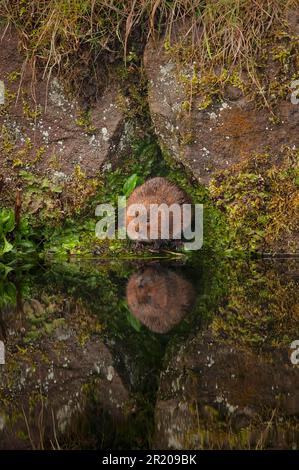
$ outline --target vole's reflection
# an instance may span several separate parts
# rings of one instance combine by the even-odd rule
[[[172,270],[161,267],[150,266],[139,270],[130,277],[127,286],[127,301],[129,308],[133,315],[137,318],[152,331],[158,333],[167,333],[184,318],[184,317],[191,309],[195,300],[195,291],[193,285],[180,274]]]

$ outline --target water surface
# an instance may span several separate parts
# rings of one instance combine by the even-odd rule
[[[0,448],[68,449],[207,448],[294,448],[298,446],[299,383],[298,366],[292,363],[290,344],[299,337],[298,268],[296,259],[272,260],[217,259],[211,255],[194,259],[131,261],[50,263],[39,268],[20,268],[0,280],[1,340],[5,350],[5,364],[0,366]]]

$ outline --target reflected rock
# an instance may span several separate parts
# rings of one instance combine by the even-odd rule
[[[156,333],[167,333],[182,320],[192,307],[195,300],[195,291],[192,284],[181,275],[171,270],[159,267],[152,266],[140,270],[132,275],[128,282],[126,295],[129,308],[133,315],[151,330]]]
[[[5,346],[5,364],[0,366],[0,449],[43,449],[80,447],[83,441],[89,446],[97,446],[99,442],[108,446],[113,442],[115,429],[126,426],[135,408],[135,403],[131,396],[127,384],[119,373],[117,366],[117,357],[94,331],[98,330],[96,317],[81,302],[67,301],[57,294],[54,305],[54,297],[47,297],[48,303],[34,299],[23,301],[22,329],[14,306],[8,306],[2,309],[6,331]],[[99,437],[97,441],[92,433],[93,426],[98,426],[97,433]],[[63,319],[50,318],[50,311],[55,317],[63,315]],[[47,312],[47,324],[44,318]],[[80,340],[84,334],[84,341]]]
[[[161,374],[160,384],[156,406],[155,420],[156,424],[154,447],[158,449],[182,449],[186,450],[199,449],[297,449],[299,445],[299,368],[291,363],[288,349],[283,347],[258,352],[213,338],[208,330],[184,341],[178,349],[177,353],[169,360]]]

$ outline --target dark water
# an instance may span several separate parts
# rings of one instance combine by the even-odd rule
[[[292,342],[299,339],[298,260],[237,260],[216,258],[212,255],[193,259],[122,262],[77,262],[61,264],[50,263],[38,269],[19,269],[0,280],[0,303],[1,313],[0,344],[5,354],[0,367],[0,448],[136,449],[167,448],[297,448],[299,441],[299,373],[295,348],[291,349]]]

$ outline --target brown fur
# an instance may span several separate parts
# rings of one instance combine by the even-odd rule
[[[127,300],[129,308],[133,315],[151,330],[157,333],[166,333],[181,321],[191,308],[195,298],[195,292],[191,283],[175,272],[168,269],[152,267],[148,267],[133,274],[129,280],[127,287]]]
[[[127,201],[127,208],[132,204],[143,204],[146,208],[148,212],[148,217],[147,222],[145,222],[144,232],[147,233],[148,240],[150,241],[150,225],[149,216],[150,204],[160,204],[164,203],[169,206],[175,203],[181,205],[185,203],[191,203],[191,200],[183,190],[179,188],[173,183],[162,177],[156,177],[147,181],[142,185],[136,188]],[[177,233],[174,233],[171,214],[170,215],[170,222],[169,227],[170,239],[174,238]],[[158,230],[158,239],[162,240],[161,225],[161,217],[159,217]],[[127,214],[126,215],[126,226],[128,229],[128,225],[134,217]],[[182,232],[183,227],[182,225],[179,232]],[[128,234],[130,237],[130,233],[128,230]]]

